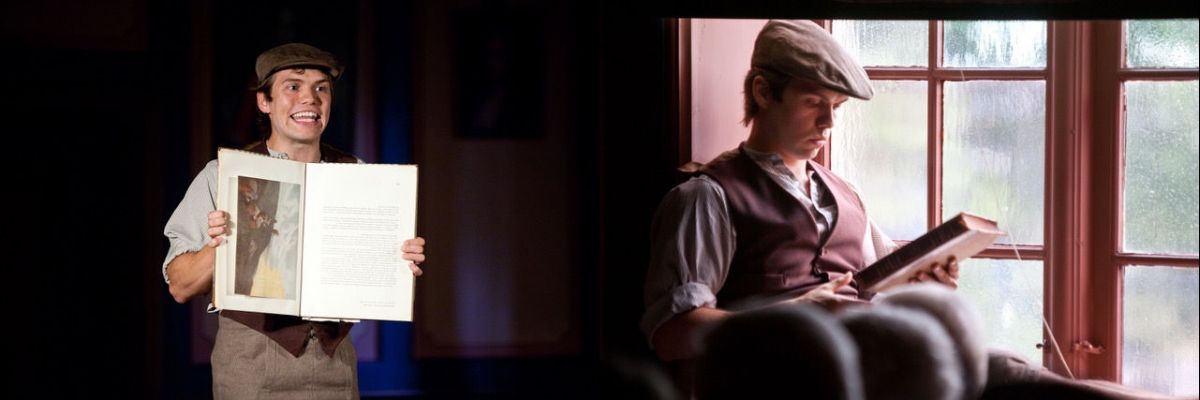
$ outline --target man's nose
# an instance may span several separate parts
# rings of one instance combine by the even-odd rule
[[[818,126],[825,128],[832,128],[834,125],[834,121],[836,117],[836,113],[832,105],[828,105],[821,108],[820,114],[818,116],[817,122]]]
[[[316,91],[316,89],[311,89],[307,90],[301,90],[300,101],[303,104],[321,105],[321,101],[320,97]]]

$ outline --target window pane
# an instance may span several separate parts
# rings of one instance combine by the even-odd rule
[[[1046,21],[946,21],[944,25],[943,35],[945,44],[943,65],[951,67],[1031,67],[1038,68],[1046,66]]]
[[[1041,261],[1027,261],[980,259],[969,259],[960,263],[959,291],[981,314],[989,346],[1017,352],[1036,364],[1042,363],[1043,352],[1035,346],[1042,342],[1043,290],[1043,265]]]
[[[872,81],[876,95],[869,101],[848,101],[841,109],[831,140],[831,160],[834,170],[858,187],[872,219],[893,239],[912,240],[926,231],[927,167],[927,103],[928,83],[924,81]]]
[[[928,66],[928,21],[862,21],[834,20],[832,27],[832,34],[842,46],[855,55],[862,66]]]
[[[1122,379],[1126,384],[1168,394],[1196,396],[1200,377],[1200,350],[1198,330],[1198,293],[1200,289],[1200,271],[1194,268],[1148,267],[1130,266],[1124,269],[1124,313]]]
[[[1157,67],[1198,68],[1198,42],[1198,29],[1200,21],[1192,19],[1190,20],[1156,20],[1128,21],[1126,32],[1126,42],[1128,47],[1126,64],[1131,67]]]
[[[1043,244],[1045,93],[1045,81],[969,81],[971,82],[946,82],[944,99],[943,196],[943,219],[947,219],[962,211],[972,212],[995,220],[1010,234],[997,240],[1003,243],[1014,241],[1021,244]]]
[[[1183,82],[1142,82],[1125,82],[1126,103],[1125,166],[1123,250],[1130,252],[1181,254],[1197,254],[1200,242],[1200,217],[1198,213],[1200,190],[1197,186],[1200,138],[1198,121],[1200,104],[1197,81]]]

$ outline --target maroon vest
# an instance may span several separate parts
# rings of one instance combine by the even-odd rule
[[[309,321],[293,316],[229,310],[222,310],[221,315],[243,324],[267,336],[293,355],[299,357],[305,349],[306,343],[310,333],[318,339],[324,352],[332,357],[341,341],[346,338],[353,324],[344,322],[317,322]],[[328,163],[354,163],[358,161],[355,157],[322,143],[321,148],[321,161]],[[269,155],[265,142],[261,141],[245,147],[244,150]]]
[[[791,194],[781,187],[740,148],[735,156],[718,158],[703,167],[700,172],[715,180],[724,190],[731,221],[736,233],[736,248],[727,279],[717,295],[719,305],[755,298],[762,298],[790,293],[798,295],[845,273],[857,271],[863,267],[863,240],[867,225],[863,204],[849,185],[819,164],[808,163],[815,171],[815,180],[822,182],[836,203],[837,216],[826,239],[822,240],[817,232],[814,214]],[[838,293],[855,296],[858,290],[848,285]]]

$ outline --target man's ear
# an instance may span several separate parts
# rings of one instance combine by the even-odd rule
[[[773,101],[769,84],[763,76],[757,74],[752,81],[752,95],[754,100],[760,109],[767,109]]]
[[[256,104],[261,113],[269,113],[270,111],[269,106],[269,102],[263,92],[259,91],[260,92],[256,92]]]

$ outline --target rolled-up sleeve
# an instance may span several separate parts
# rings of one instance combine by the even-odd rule
[[[183,253],[199,251],[208,243],[207,228],[207,214],[216,208],[217,160],[209,162],[193,181],[189,187],[184,197],[171,216],[164,229],[164,234],[169,241],[169,248],[162,266],[162,272],[165,283],[170,284],[166,269],[170,262]]]
[[[849,183],[850,188],[861,204],[864,204],[864,214],[868,223],[868,228],[864,231],[863,248],[863,253],[864,267],[870,265],[878,260],[894,251],[899,247],[874,221],[856,185]]]
[[[899,247],[897,244],[872,221],[868,218],[868,229],[866,230],[863,247],[864,261],[864,266],[868,266],[894,251]]]
[[[652,226],[650,263],[647,272],[644,294],[645,310],[640,326],[648,340],[652,340],[654,333],[662,324],[676,315],[700,307],[717,307],[716,295],[727,278],[735,246],[735,233],[729,218],[724,193],[719,185],[707,177],[697,177],[679,185],[666,195],[656,213]]]

